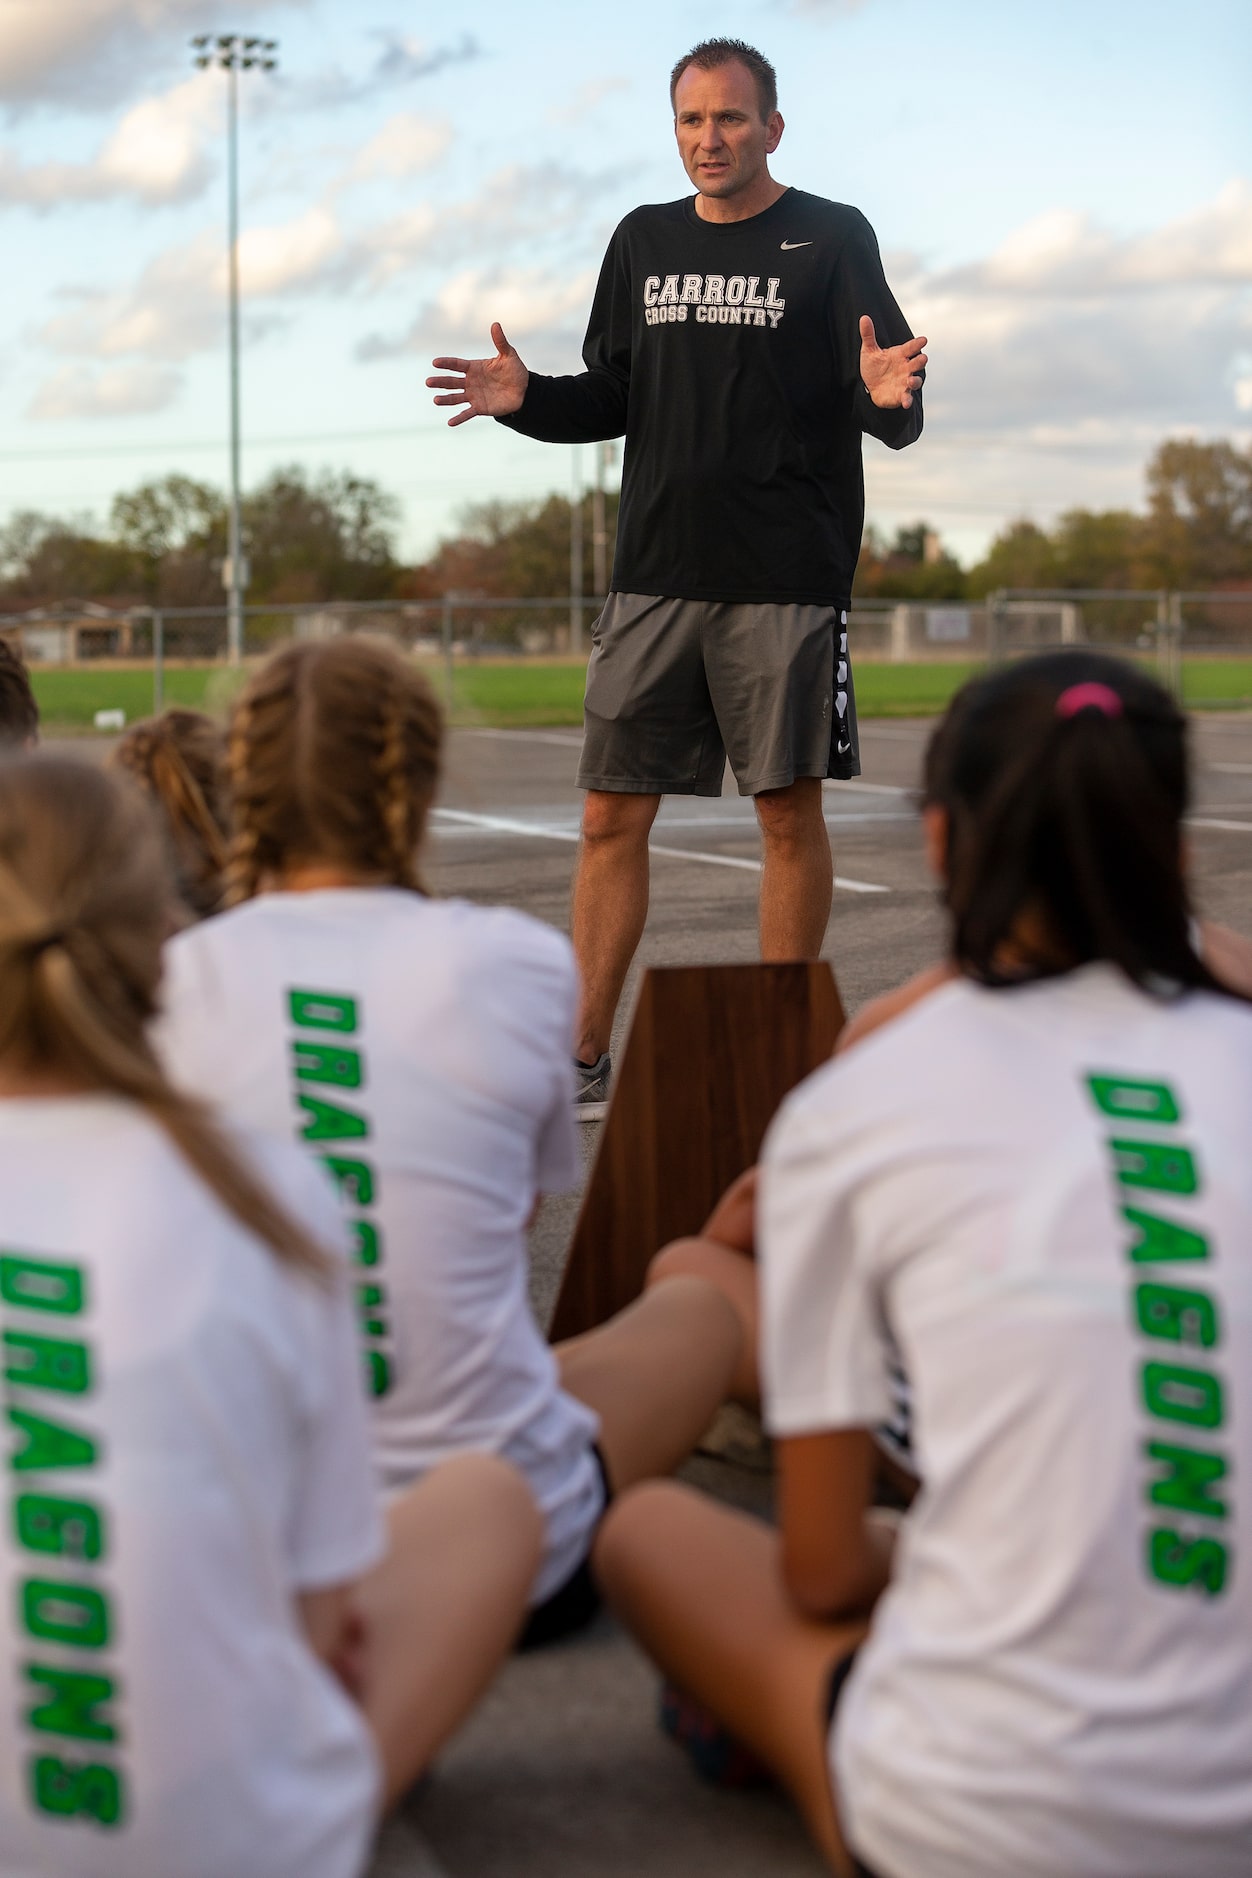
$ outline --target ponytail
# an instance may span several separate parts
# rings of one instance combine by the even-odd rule
[[[1161,688],[1129,662],[1090,651],[1031,658],[974,680],[960,690],[928,745],[923,799],[947,813],[946,902],[952,919],[952,957],[963,973],[989,986],[1057,975],[1092,961],[1108,961],[1145,992],[1161,997],[1190,987],[1235,995],[1217,980],[1195,949],[1193,915],[1184,871],[1182,826],[1189,790],[1186,722],[1180,709]]]
[[[228,1212],[287,1263],[321,1278],[333,1270],[330,1258],[266,1191],[205,1106],[170,1085],[148,1041],[147,1026],[155,1015],[162,936],[167,928],[169,891],[156,827],[146,805],[101,771],[83,764],[48,757],[13,760],[0,766],[0,1064],[20,1074],[50,1072],[136,1103],[146,1111]]]

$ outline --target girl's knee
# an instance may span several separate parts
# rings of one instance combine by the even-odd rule
[[[652,1257],[647,1269],[644,1287],[651,1288],[667,1279],[677,1276],[707,1276],[704,1254],[705,1242],[696,1236],[672,1241]]]
[[[671,1480],[651,1480],[635,1485],[616,1497],[600,1522],[591,1554],[597,1579],[610,1599],[630,1580],[637,1563],[668,1543],[666,1536],[676,1521],[680,1521],[692,1496],[691,1490]]]

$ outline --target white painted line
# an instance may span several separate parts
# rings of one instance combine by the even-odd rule
[[[549,731],[476,727],[465,730],[462,734],[495,739],[521,740],[530,743],[543,743],[554,744],[564,748],[580,748],[583,741],[583,734],[576,731],[566,734]]]
[[[1227,820],[1210,817],[1196,816],[1187,818],[1187,825],[1191,827],[1224,831],[1231,831],[1252,833],[1252,822]]]
[[[1211,762],[1201,767],[1220,773],[1229,774],[1252,774],[1252,763],[1230,762]]]
[[[916,796],[917,792],[914,788],[894,785],[877,784],[856,779],[825,779],[824,786],[829,789],[847,789],[868,793],[885,794],[900,797]]]
[[[505,833],[576,843],[580,837],[576,831],[528,823],[510,818],[439,808],[432,810],[433,815],[468,826],[492,832]],[[649,843],[650,852],[664,857],[761,872],[761,862],[754,860]],[[861,893],[889,892],[886,886],[835,876],[835,886],[842,890]]]
[[[489,832],[508,833],[577,843],[579,837],[577,829],[565,830],[546,824],[534,824],[510,818],[442,808],[437,808],[430,812],[435,816]]]

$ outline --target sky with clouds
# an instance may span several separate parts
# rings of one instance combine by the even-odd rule
[[[224,483],[226,468],[224,77],[192,69],[189,35],[230,28],[280,39],[280,72],[245,75],[241,125],[245,481],[293,459],[374,474],[404,501],[404,551],[425,553],[467,501],[569,488],[572,452],[523,440],[486,421],[447,431],[422,384],[432,350],[482,351],[494,316],[536,369],[573,370],[601,253],[617,219],[635,204],[684,194],[666,92],[671,60],[698,37],[725,31],[758,43],[777,64],[786,130],[773,170],[780,179],[861,207],[875,225],[897,299],[930,346],[926,436],[900,456],[866,443],[869,515],[887,529],[926,516],[967,559],[1016,514],[1047,520],[1067,506],[1137,505],[1146,455],[1166,433],[1252,439],[1252,14],[1248,0],[1048,0],[639,0],[613,9],[575,0],[406,0],[0,0],[0,196],[7,287],[0,304],[0,518],[23,506],[103,516],[114,491],[174,468]]]

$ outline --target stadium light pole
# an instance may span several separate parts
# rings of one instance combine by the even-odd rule
[[[195,65],[201,69],[217,68],[226,72],[228,92],[228,240],[230,404],[230,498],[227,560],[223,570],[228,602],[228,658],[233,665],[242,662],[244,638],[244,597],[248,572],[243,552],[240,512],[241,492],[239,275],[238,266],[238,73],[253,69],[271,72],[277,68],[277,40],[229,33],[217,35],[200,34],[191,40]]]

